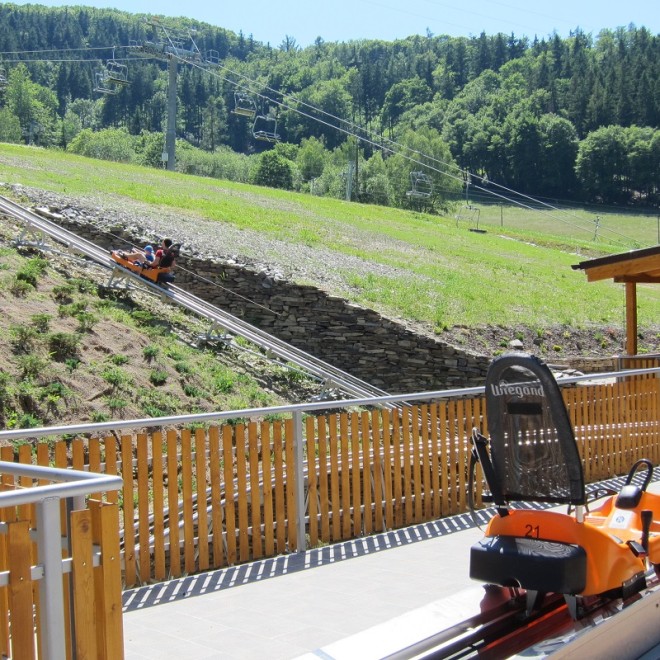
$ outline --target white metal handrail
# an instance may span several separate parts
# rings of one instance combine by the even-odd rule
[[[56,482],[25,487],[21,484],[19,489],[0,492],[0,508],[31,504],[35,505],[37,526],[36,531],[38,566],[40,601],[42,605],[41,614],[41,656],[47,660],[66,657],[65,611],[62,605],[64,596],[62,576],[70,569],[62,558],[61,516],[60,501],[73,499],[73,508],[84,508],[84,497],[92,493],[119,490],[124,480],[119,476],[98,474],[75,470],[0,461],[0,474]]]

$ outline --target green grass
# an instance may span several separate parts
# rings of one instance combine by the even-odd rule
[[[295,244],[318,247],[358,259],[341,271],[345,283],[336,293],[387,314],[427,323],[438,330],[450,325],[523,324],[535,327],[558,323],[585,326],[592,324],[624,324],[624,294],[622,286],[608,281],[589,284],[583,272],[570,269],[574,263],[593,257],[657,244],[658,228],[655,218],[617,214],[600,214],[600,228],[595,239],[595,214],[582,210],[544,212],[510,207],[480,206],[479,225],[486,233],[467,231],[476,226],[476,218],[460,208],[444,217],[354,203],[127,165],[97,161],[58,152],[0,143],[0,180],[77,196],[103,194],[177,211],[184,220],[188,213],[262,233]],[[638,292],[640,326],[653,323],[660,317],[660,288],[643,284]],[[364,268],[360,259],[375,264],[377,268]]]

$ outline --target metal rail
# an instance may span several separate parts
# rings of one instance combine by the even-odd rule
[[[387,396],[386,392],[340,369],[273,336],[203,300],[178,286],[170,285],[166,289],[117,264],[109,255],[106,250],[47,219],[0,195],[0,212],[10,216],[25,223],[26,230],[24,234],[29,232],[41,234],[41,239],[34,242],[38,247],[44,248],[46,235],[69,249],[90,259],[99,265],[121,274],[122,278],[136,283],[207,320],[233,334],[244,338],[265,351],[285,361],[293,364],[308,373],[352,396],[361,397],[376,397]],[[26,242],[19,238],[18,242]]]
[[[15,490],[6,490],[0,493],[0,507],[5,508],[28,504],[35,505],[37,555],[39,563],[33,572],[33,579],[39,580],[40,601],[42,605],[40,626],[41,634],[40,655],[46,659],[66,657],[65,622],[63,577],[67,569],[62,557],[61,500],[71,500],[73,510],[85,508],[85,496],[97,492],[115,491],[121,489],[123,481],[119,476],[89,473],[83,471],[28,465],[0,460],[0,474],[30,479],[39,482],[32,486],[15,485]],[[10,577],[9,571],[3,571],[0,575],[0,586],[8,586]],[[0,533],[6,533],[7,523],[1,523]]]
[[[539,609],[526,615],[525,597],[520,595],[502,601],[503,589],[493,605],[477,608],[475,614],[436,633],[389,653],[383,660],[455,660],[469,658],[542,658],[559,656],[563,658],[586,657],[638,658],[660,642],[660,631],[657,626],[657,610],[660,597],[660,587],[652,570],[647,575],[648,587],[639,595],[626,602],[618,598],[594,600],[580,619],[573,619],[564,600],[560,595],[550,594]],[[640,631],[636,621],[645,620],[647,630]],[[635,639],[630,638],[630,630],[634,631]],[[625,616],[634,610],[632,617]],[[450,607],[450,598],[446,602]]]

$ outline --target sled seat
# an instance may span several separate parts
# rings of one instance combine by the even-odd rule
[[[485,537],[472,546],[470,560],[470,577],[475,580],[503,586],[516,587],[523,586],[527,589],[542,592],[552,592],[572,594],[582,593],[586,585],[587,573],[587,556],[584,549],[578,545],[532,538],[507,536]]]

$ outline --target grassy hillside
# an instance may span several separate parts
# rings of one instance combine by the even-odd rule
[[[625,298],[622,286],[608,282],[588,284],[583,273],[571,270],[571,265],[597,254],[619,252],[631,248],[630,237],[641,247],[655,243],[648,221],[628,216],[609,216],[602,222],[612,228],[593,241],[593,215],[578,213],[560,216],[528,210],[493,209],[483,217],[484,234],[468,231],[474,224],[473,219],[435,216],[340,201],[126,165],[98,161],[23,146],[0,144],[0,181],[50,190],[73,197],[110,196],[114,201],[139,202],[185,215],[201,217],[224,225],[262,234],[265,240],[280,239],[291,244],[319,250],[318,268],[338,271],[343,282],[335,292],[391,315],[430,324],[436,330],[455,325],[524,325],[539,328],[559,323],[582,327],[592,324],[622,326]],[[642,286],[638,292],[640,325],[655,324],[660,312],[660,287]],[[360,258],[360,267],[345,265],[347,256]],[[226,244],[226,254],[233,254],[231,242]]]
[[[270,364],[234,347],[218,351],[195,346],[197,337],[209,328],[177,308],[162,305],[157,297],[139,292],[105,292],[99,285],[107,282],[107,273],[66,255],[51,254],[47,257],[7,245],[9,223],[0,226],[0,351],[4,357],[0,372],[0,428],[29,428],[37,426],[165,416],[276,405],[307,398],[319,389],[317,384],[286,368]]]

